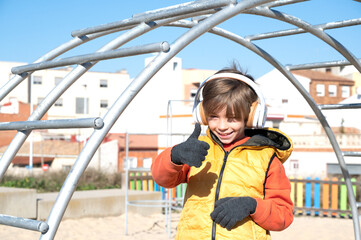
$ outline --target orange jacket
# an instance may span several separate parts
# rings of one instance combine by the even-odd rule
[[[282,163],[276,156],[269,166],[266,179],[264,185],[264,199],[257,198],[257,207],[255,213],[251,215],[253,221],[266,230],[275,231],[281,231],[288,227],[293,222],[293,204],[290,198],[290,183],[286,175]],[[160,185],[167,188],[172,188],[181,183],[187,183],[190,170],[189,165],[177,165],[171,162],[170,154],[172,148],[167,148],[154,161],[151,168],[154,180]],[[249,136],[243,139],[223,147],[227,151],[233,148],[234,146],[242,144],[249,140]]]

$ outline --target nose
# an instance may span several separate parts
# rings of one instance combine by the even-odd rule
[[[228,128],[228,124],[227,119],[225,119],[221,118],[218,125],[218,129],[221,130],[227,130]]]

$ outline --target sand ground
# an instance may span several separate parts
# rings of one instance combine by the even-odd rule
[[[165,226],[166,220],[165,215],[159,214],[148,216],[144,216],[133,214],[128,214],[127,235],[125,233],[125,215],[113,217],[96,218],[66,219],[62,221],[55,237],[56,240],[106,240],[113,239],[136,240],[142,240],[146,239],[155,240],[165,240],[174,239],[177,223],[179,219],[179,214],[172,214],[171,219],[171,228],[169,232]],[[306,240],[310,239],[321,240],[348,240],[355,239],[352,219],[312,217],[298,216],[289,228],[281,232],[271,232],[272,240]],[[26,240],[39,239],[40,234],[37,232],[0,225],[0,240]]]

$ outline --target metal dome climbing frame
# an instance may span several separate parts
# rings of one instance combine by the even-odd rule
[[[322,125],[334,150],[343,174],[346,184],[353,220],[355,239],[361,240],[360,227],[356,201],[353,192],[350,177],[341,150],[329,125],[321,111],[323,106],[318,106],[309,94],[291,73],[291,69],[305,69],[330,66],[352,65],[361,73],[361,62],[339,42],[323,30],[334,28],[339,28],[361,24],[361,18],[317,25],[312,25],[291,15],[274,10],[275,7],[301,2],[304,0],[245,0],[237,2],[236,0],[199,0],[133,15],[132,18],[75,31],[71,32],[74,38],[42,56],[32,64],[16,67],[11,70],[16,75],[6,83],[0,90],[0,101],[34,71],[50,68],[78,64],[46,97],[31,114],[27,121],[19,123],[5,123],[0,125],[0,130],[16,129],[18,132],[0,160],[0,180],[4,175],[11,162],[33,129],[46,128],[89,127],[94,129],[93,133],[77,158],[62,187],[46,221],[40,221],[12,216],[0,215],[0,224],[23,228],[41,232],[40,239],[54,239],[62,218],[80,178],[103,139],[132,100],[143,87],[167,62],[193,41],[207,32],[218,35],[235,42],[254,52],[272,65],[284,75],[304,97]],[[107,112],[103,118],[75,119],[70,119],[47,121],[39,121],[42,117],[63,93],[86,72],[99,61],[107,59],[143,54],[157,51],[159,53],[150,64],[145,67],[120,95]],[[323,41],[343,56],[346,60],[330,62],[303,64],[291,66],[285,66],[253,42],[257,40],[303,33],[309,33]],[[294,29],[243,37],[215,26],[239,14],[253,14],[289,23],[298,27]],[[171,26],[189,29],[170,45],[166,42],[162,42],[127,48],[117,49],[126,43],[150,31],[163,26]],[[55,58],[68,51],[82,44],[92,40],[119,31],[124,31],[121,35],[108,43],[94,53],[60,59]],[[328,105],[324,107],[338,109],[351,107],[338,105],[334,107]],[[352,108],[361,107],[353,104]]]

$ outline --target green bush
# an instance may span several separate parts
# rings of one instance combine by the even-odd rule
[[[6,174],[0,183],[0,186],[8,187],[27,188],[35,189],[39,192],[58,192],[61,188],[68,174],[69,173],[63,172],[46,172],[39,175],[33,176],[29,176],[23,177],[11,175]],[[109,174],[91,169],[85,171],[81,177],[77,186],[76,190],[88,190],[103,189],[120,188],[121,184],[121,174],[119,173]]]

